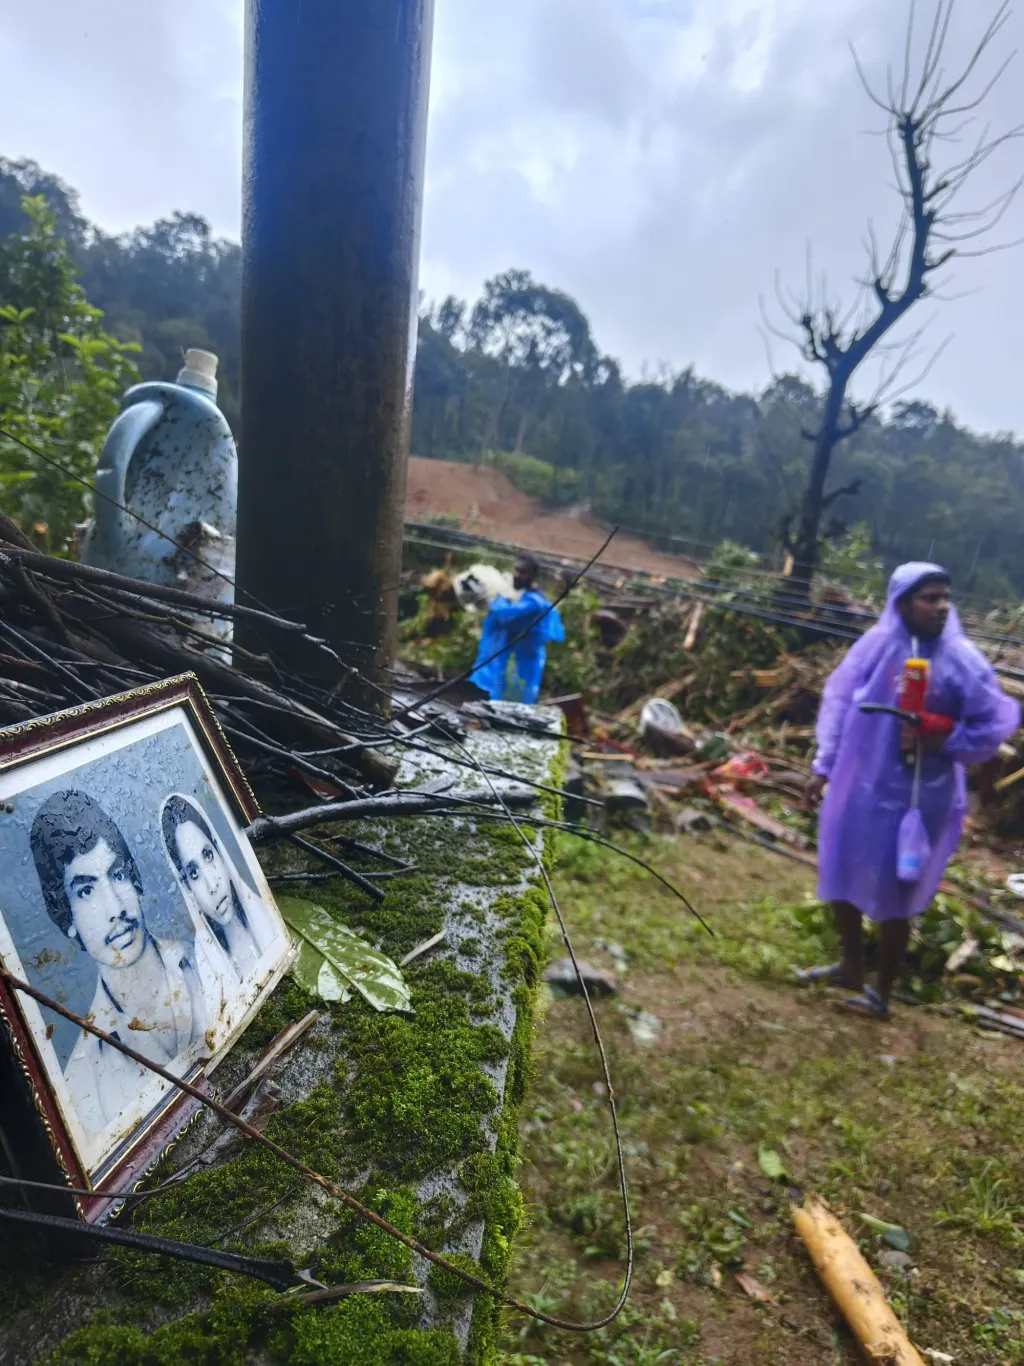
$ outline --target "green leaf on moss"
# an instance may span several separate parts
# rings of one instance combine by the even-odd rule
[[[780,1181],[786,1174],[782,1159],[776,1150],[763,1145],[758,1148],[757,1158],[759,1166],[764,1175],[773,1181]]]
[[[348,986],[357,990],[379,1011],[393,1010],[413,1013],[409,991],[400,969],[390,958],[369,946],[348,927],[338,922],[322,907],[300,898],[278,897],[278,907],[296,942],[299,952],[291,970],[293,977],[306,991],[327,1001],[348,999]]]

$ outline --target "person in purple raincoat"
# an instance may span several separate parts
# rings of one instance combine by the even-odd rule
[[[925,910],[958,843],[966,806],[965,766],[990,759],[1020,724],[1020,706],[1000,690],[991,664],[966,637],[950,597],[950,577],[940,566],[926,562],[901,565],[890,579],[886,606],[877,624],[855,643],[825,684],[816,730],[817,748],[805,798],[810,809],[823,799],[819,823],[819,899],[831,902],[841,945],[842,962],[798,973],[802,980],[834,982],[856,992],[844,1004],[862,1013],[887,1016],[890,993],[908,944],[911,919]],[[929,660],[928,686],[921,726],[909,738],[905,723],[891,714],[862,712],[862,703],[896,705],[904,659],[915,655]],[[900,827],[916,796],[929,846],[916,882],[897,879],[897,841]],[[880,954],[877,989],[865,983],[862,916],[879,924]],[[918,749],[919,774],[915,792],[915,764],[900,757],[908,741]]]

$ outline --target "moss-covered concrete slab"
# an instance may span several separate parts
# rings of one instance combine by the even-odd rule
[[[406,967],[415,1014],[378,1014],[361,998],[329,1006],[313,1001],[287,977],[215,1078],[217,1095],[227,1094],[278,1030],[319,1004],[324,1014],[277,1070],[280,1103],[265,1132],[327,1176],[339,1180],[388,1220],[500,1285],[506,1277],[522,1209],[516,1171],[517,1116],[526,1083],[546,903],[535,856],[544,856],[544,837],[527,826],[531,849],[509,825],[460,817],[366,823],[345,833],[415,864],[415,873],[388,881],[386,900],[378,905],[343,880],[288,884],[288,891],[315,901],[396,960],[443,929],[444,942]],[[327,1284],[380,1277],[421,1284],[423,1296],[357,1296],[326,1307],[300,1307],[259,1283],[184,1263],[106,1248],[91,1262],[58,1267],[8,1240],[0,1253],[0,1363],[46,1362],[59,1366],[166,1366],[183,1361],[219,1366],[473,1366],[493,1360],[498,1306],[347,1212],[260,1147],[250,1145],[137,1206],[130,1222],[136,1229],[266,1256],[286,1256]],[[465,743],[475,760],[557,786],[561,758],[559,741],[477,731]],[[207,1113],[180,1142],[148,1184],[164,1180],[209,1144],[222,1125]],[[398,784],[412,786],[452,769],[451,759],[418,753],[405,759]],[[267,856],[273,872],[284,869],[292,855],[277,847]],[[458,786],[487,786],[480,774],[461,769]],[[553,799],[542,797],[536,810],[551,811]]]

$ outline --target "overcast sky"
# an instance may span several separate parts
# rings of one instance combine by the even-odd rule
[[[421,284],[428,298],[452,292],[472,300],[487,276],[514,265],[575,296],[591,320],[597,342],[633,375],[660,365],[687,366],[734,388],[760,389],[771,374],[760,326],[759,297],[773,301],[776,272],[799,288],[805,278],[807,245],[838,291],[863,268],[863,233],[870,217],[884,238],[896,221],[885,143],[865,134],[880,120],[857,82],[848,44],[853,41],[869,73],[882,77],[888,60],[901,64],[906,11],[902,0],[467,0],[437,0]],[[240,231],[241,0],[7,0],[0,21],[0,155],[32,157],[79,189],[85,214],[109,230],[128,229],[179,208],[201,212],[226,236]],[[952,335],[948,347],[917,392],[981,429],[1024,431],[1024,248],[957,264],[948,292],[961,297],[933,306],[932,343]],[[985,106],[996,130],[1024,121],[1024,66],[1020,62]],[[1024,142],[1009,145],[978,176],[976,203],[992,199],[1024,170]],[[961,0],[949,41],[950,70],[964,56],[994,0]],[[1001,239],[1024,235],[1024,197],[1004,221]],[[1017,45],[1024,27],[1020,13],[1013,15],[995,60]],[[793,353],[776,341],[772,358],[778,369],[794,367]],[[917,0],[922,17],[930,17],[931,0]]]

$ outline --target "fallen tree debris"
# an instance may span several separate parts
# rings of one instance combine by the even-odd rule
[[[197,675],[250,773],[274,773],[287,782],[289,769],[297,767],[350,792],[355,786],[389,787],[398,766],[374,745],[394,743],[383,722],[344,700],[344,689],[320,688],[283,670],[273,659],[274,635],[300,633],[335,662],[339,680],[353,673],[301,625],[254,608],[208,600],[31,551],[5,540],[0,545],[0,724],[16,723],[181,673]],[[202,630],[196,618],[246,618],[259,626],[268,639],[267,653],[243,660],[251,673],[223,662],[223,641]]]
[[[758,1303],[769,1305],[774,1304],[774,1298],[770,1291],[755,1277],[743,1272],[735,1272],[734,1277],[737,1284],[747,1297]]]
[[[398,966],[403,968],[442,943],[446,937],[446,929],[442,930],[416,946],[401,959]]]
[[[306,1016],[282,1029],[269,1043],[261,1056],[248,1074],[229,1094],[224,1101],[225,1108],[235,1111],[248,1093],[294,1045],[319,1018],[319,1011],[311,1010]]]
[[[900,1322],[887,1302],[883,1289],[859,1249],[821,1198],[810,1194],[802,1207],[792,1206],[792,1221],[822,1282],[853,1333],[867,1361],[882,1366],[924,1366],[923,1359],[908,1338]]]
[[[54,1235],[83,1238],[118,1245],[175,1259],[206,1265],[259,1280],[281,1292],[296,1286],[311,1286],[322,1291],[329,1288],[314,1279],[308,1270],[297,1270],[291,1261],[258,1259],[241,1254],[136,1232],[125,1229],[75,1220],[28,1210],[0,1207],[0,1219],[31,1226]]]

